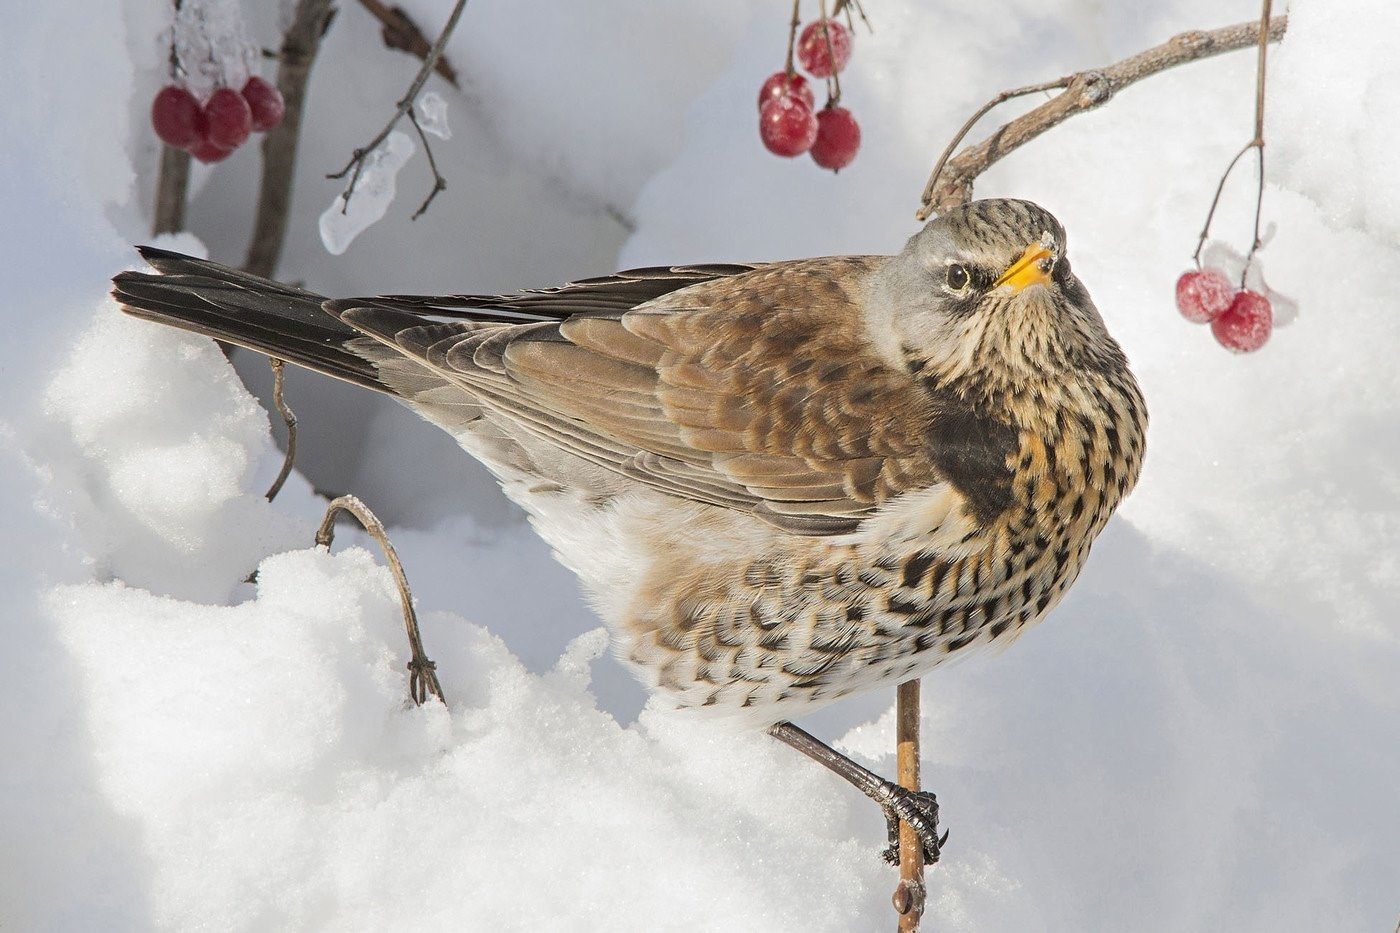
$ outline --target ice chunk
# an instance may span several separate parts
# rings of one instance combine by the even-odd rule
[[[335,255],[343,254],[357,236],[383,217],[395,197],[397,173],[414,153],[415,147],[411,139],[404,133],[396,131],[365,157],[363,168],[348,202],[343,192],[336,197],[332,204],[319,218],[320,235],[327,251]]]
[[[452,134],[447,118],[447,101],[435,91],[426,91],[418,97],[415,106],[418,125],[424,132],[445,140],[451,139]]]

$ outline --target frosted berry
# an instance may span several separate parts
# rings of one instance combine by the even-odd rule
[[[201,162],[208,164],[221,161],[231,154],[232,150],[220,147],[206,139],[202,139],[191,147],[189,147],[190,154]]]
[[[782,157],[794,157],[808,151],[812,146],[818,131],[817,120],[809,106],[801,99],[791,96],[784,96],[769,101],[762,106],[760,114],[760,134],[764,145],[771,152]]]
[[[204,116],[198,101],[186,88],[170,85],[162,89],[153,100],[151,113],[152,125],[157,135],[164,143],[175,148],[186,149],[200,141],[204,134]]]
[[[849,110],[839,106],[826,106],[816,116],[818,127],[817,137],[810,151],[813,160],[821,167],[836,171],[849,165],[855,157],[860,145],[861,135],[859,125]]]
[[[773,99],[786,96],[794,96],[804,101],[809,109],[815,109],[815,96],[808,82],[800,75],[796,73],[789,74],[785,71],[779,71],[768,77],[762,86],[758,99],[758,104],[760,111],[765,103]]]
[[[1227,310],[1235,299],[1237,289],[1221,270],[1210,267],[1187,271],[1180,276],[1176,285],[1176,302],[1182,316],[1195,323],[1208,323]]]
[[[1252,352],[1263,346],[1271,334],[1273,316],[1271,304],[1266,296],[1250,290],[1243,290],[1236,295],[1228,308],[1211,321],[1212,333],[1221,345],[1236,353]]]
[[[852,37],[850,31],[842,24],[834,20],[818,21],[808,24],[802,31],[796,47],[796,55],[805,70],[815,77],[825,78],[843,70],[850,58],[852,49]],[[827,38],[828,32],[830,37],[829,48]]]
[[[215,147],[230,151],[236,149],[246,141],[252,130],[252,113],[248,103],[242,95],[229,88],[219,88],[211,96],[205,106],[205,115],[207,123],[206,140]]]
[[[275,86],[258,76],[251,76],[245,84],[241,93],[250,108],[252,130],[256,132],[265,132],[275,128],[282,122],[285,111],[285,104],[282,94]]]

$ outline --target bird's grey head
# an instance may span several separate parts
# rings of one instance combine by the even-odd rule
[[[1069,269],[1065,229],[1051,213],[1030,201],[1006,199],[977,200],[940,215],[909,240],[904,250],[885,264],[873,280],[871,334],[888,357],[898,355],[900,365],[929,377],[951,381],[990,379],[1009,381],[1046,377],[1075,368],[1108,368],[1124,366],[1121,352],[1109,336],[1086,290]]]

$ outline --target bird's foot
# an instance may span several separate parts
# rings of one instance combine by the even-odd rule
[[[901,821],[911,826],[922,841],[924,862],[929,865],[938,862],[942,846],[947,842],[948,834],[946,830],[940,838],[938,831],[938,817],[939,809],[935,793],[925,791],[913,791],[890,783],[887,790],[889,802],[882,805],[886,817],[889,846],[881,853],[885,861],[894,866],[900,865],[899,826]]]

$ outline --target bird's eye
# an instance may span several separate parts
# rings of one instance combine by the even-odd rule
[[[961,264],[954,263],[947,266],[946,277],[947,287],[956,292],[964,291],[970,282],[970,275],[966,267]]]

